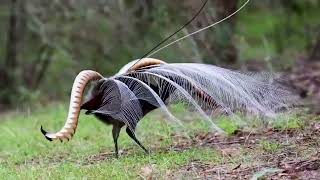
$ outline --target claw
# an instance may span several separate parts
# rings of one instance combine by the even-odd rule
[[[52,141],[52,139],[46,136],[47,132],[44,130],[42,126],[41,127],[40,129],[42,133],[48,141]]]

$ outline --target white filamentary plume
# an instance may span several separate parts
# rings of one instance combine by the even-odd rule
[[[247,0],[241,7],[234,12],[228,16],[212,24],[198,30],[193,32],[178,39],[173,41],[166,45],[154,51],[145,57],[149,57],[170,46],[182,40],[191,36],[207,29],[217,25],[221,23],[235,15],[245,7],[250,1],[251,0]]]
[[[64,126],[58,133],[48,133],[41,128],[42,132],[48,140],[60,139],[58,140],[71,139],[76,130],[79,116],[84,89],[90,80],[99,80],[100,85],[96,85],[98,92],[95,97],[99,97],[99,104],[96,108],[92,109],[92,113],[97,114],[102,114],[124,124],[133,132],[134,132],[139,121],[149,112],[154,109],[159,108],[163,110],[172,119],[180,124],[179,120],[173,116],[172,112],[167,108],[170,104],[179,103],[183,103],[195,112],[199,112],[203,119],[209,122],[212,128],[217,131],[222,132],[221,128],[207,115],[213,113],[217,115],[222,114],[227,114],[232,115],[238,111],[259,116],[266,117],[266,119],[275,119],[277,113],[287,110],[296,105],[298,98],[287,89],[277,82],[276,78],[272,74],[262,73],[243,73],[211,65],[192,63],[166,63],[160,60],[148,58],[136,64],[133,69],[126,66],[116,75],[110,78],[103,78],[99,73],[88,70],[80,72],[74,82],[71,94],[70,104],[68,116]]]
[[[276,77],[268,73],[243,73],[211,65],[192,63],[165,63],[160,65],[147,68],[136,69],[135,71],[127,71],[123,74],[116,75],[113,78],[122,82],[135,94],[135,99],[145,101],[164,110],[168,114],[167,107],[169,104],[182,102],[192,109],[200,113],[204,120],[210,123],[213,130],[222,131],[207,115],[207,111],[208,113],[236,115],[233,113],[239,111],[249,114],[261,116],[267,119],[274,119],[279,112],[289,109],[294,106],[298,99],[291,92],[276,81]],[[126,113],[132,114],[138,114],[137,111],[139,104],[131,103],[131,106],[126,106]],[[141,117],[134,115],[138,118],[131,118],[130,122],[134,127],[139,121]],[[117,114],[114,118],[122,118],[124,115]],[[126,104],[127,98],[125,98],[120,104]],[[119,89],[121,94],[125,93],[123,90]],[[112,97],[112,94],[107,95]]]

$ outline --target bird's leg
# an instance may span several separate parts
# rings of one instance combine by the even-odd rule
[[[149,154],[149,152],[139,141],[136,137],[134,133],[128,128],[126,128],[126,131],[129,136],[145,151],[145,153]]]
[[[121,126],[119,126],[116,124],[114,125],[113,126],[112,132],[115,148],[115,155],[117,159],[118,157],[118,144],[117,142],[121,128]]]

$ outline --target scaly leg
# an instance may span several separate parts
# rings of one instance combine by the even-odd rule
[[[121,127],[117,125],[113,125],[112,133],[115,147],[115,155],[117,159],[118,157],[118,144],[117,142],[121,128]]]
[[[145,151],[145,153],[149,154],[149,152],[139,141],[136,137],[134,133],[128,128],[126,128],[126,131],[129,136]]]

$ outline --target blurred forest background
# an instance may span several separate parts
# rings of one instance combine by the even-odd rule
[[[0,105],[1,111],[19,106],[38,103],[43,104],[54,101],[58,101],[68,97],[74,78],[78,72],[84,69],[94,69],[105,76],[109,76],[118,71],[120,67],[132,60],[139,58],[155,45],[182,25],[195,14],[204,1],[197,0],[71,0],[0,0]],[[195,62],[208,63],[241,70],[286,72],[290,74],[289,83],[298,89],[303,97],[311,94],[320,96],[320,0],[252,0],[246,8],[234,17],[215,27],[195,35],[168,48],[153,56],[168,62]],[[171,39],[175,39],[220,20],[233,12],[246,1],[240,0],[209,0],[208,4],[198,18]]]

